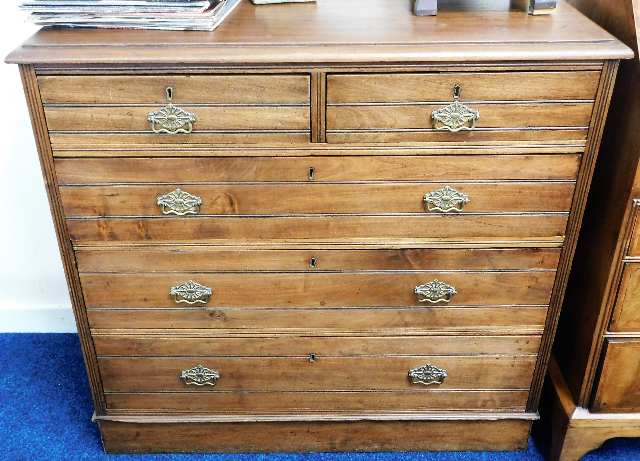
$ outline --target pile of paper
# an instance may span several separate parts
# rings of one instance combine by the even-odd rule
[[[242,0],[23,0],[19,8],[28,12],[32,21],[36,24],[46,26],[97,28],[162,29],[167,30],[199,30],[210,31],[215,29]]]

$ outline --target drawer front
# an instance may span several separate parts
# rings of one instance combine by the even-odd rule
[[[95,273],[116,272],[130,273],[149,272],[187,272],[196,268],[203,272],[239,271],[243,272],[278,271],[295,272],[356,271],[439,270],[555,270],[559,260],[560,250],[555,248],[481,249],[297,249],[250,249],[239,247],[224,249],[216,247],[188,246],[184,247],[163,247],[118,249],[108,248],[83,248],[75,252],[78,271]]]
[[[640,255],[640,213],[639,214],[640,206],[640,199],[636,198],[633,202],[632,214],[631,223],[632,229],[632,233],[630,242],[628,250],[628,256],[635,257],[639,257]]]
[[[298,392],[207,392],[107,393],[105,397],[107,408],[114,412],[131,410],[142,411],[183,412],[222,414],[275,414],[280,413],[311,414],[319,412],[344,413],[387,413],[450,410],[495,410],[524,412],[529,395],[529,390],[498,390],[434,392],[404,390],[400,391]]]
[[[640,331],[640,264],[636,263],[627,263],[624,267],[622,278],[618,293],[615,307],[610,326],[610,331],[629,332]]]
[[[414,142],[558,140],[585,140],[589,125],[599,77],[598,72],[538,72],[516,73],[483,73],[389,74],[329,75],[327,83],[327,141],[332,142]]]
[[[141,218],[67,219],[67,225],[71,239],[75,245],[87,245],[111,243],[124,244],[138,243],[209,244],[234,242],[240,244],[251,241],[293,242],[297,241],[330,242],[341,241],[351,243],[378,242],[398,239],[458,242],[462,239],[479,239],[483,241],[536,239],[563,242],[568,213],[550,213],[544,214],[499,215],[493,214],[478,215],[468,214],[455,215],[395,216],[355,216],[351,215],[272,217],[229,217]]]
[[[240,329],[250,332],[278,332],[323,334],[327,333],[346,334],[374,333],[401,334],[431,332],[452,332],[542,333],[547,315],[547,307],[519,307],[513,306],[462,308],[437,306],[437,307],[368,309],[364,308],[349,308],[333,309],[309,308],[287,309],[223,308],[135,309],[88,308],[88,317],[91,328],[98,330],[111,329],[205,329],[236,332]]]
[[[165,358],[98,358],[99,366],[105,392],[155,392],[268,391],[352,391],[467,390],[494,389],[506,390],[529,389],[536,358],[532,356],[440,356],[372,357],[325,357],[318,353],[315,360],[304,357],[251,357],[231,358],[227,357],[205,358],[199,357]],[[433,365],[447,374],[446,378],[437,375],[439,370],[425,370],[424,381],[444,381],[428,385],[412,383],[408,376],[409,371],[427,365]],[[180,378],[199,365],[216,373],[220,377]],[[206,380],[206,384],[202,386],[198,379]]]
[[[471,355],[478,354],[501,355],[536,355],[540,344],[540,336],[531,335],[523,336],[413,336],[409,335],[401,337],[332,337],[289,335],[281,335],[264,337],[256,336],[223,336],[207,334],[195,337],[186,335],[157,336],[151,335],[129,334],[111,335],[95,334],[93,340],[97,355],[101,357],[210,357],[214,356],[235,357],[281,357],[285,355],[293,357],[306,357],[311,353],[328,357],[353,356],[370,356]]]
[[[580,155],[498,155],[400,156],[272,157],[159,158],[96,158],[56,159],[55,166],[59,185],[81,185],[153,183],[178,184],[216,182],[301,182],[305,183],[383,181],[427,181],[434,182],[494,180],[528,180],[575,181],[580,163]]]
[[[566,212],[570,209],[574,183],[534,182],[509,182],[505,183],[454,183],[453,187],[446,183],[386,183],[341,185],[333,184],[305,184],[193,185],[185,184],[130,186],[62,186],[60,190],[66,217],[129,216],[160,216],[168,214],[239,215],[346,214],[388,214],[407,213],[424,215],[430,213],[515,213],[538,212]]]
[[[274,273],[236,274],[187,273],[163,274],[81,274],[81,280],[86,306],[90,308],[168,308],[189,307],[270,309],[268,308],[286,308],[394,307],[414,307],[439,305],[460,306],[548,305],[555,278],[555,272],[429,272],[425,273],[349,273],[337,274],[325,273],[303,274]],[[192,280],[196,285],[188,284]]]
[[[284,75],[206,76],[63,76],[39,77],[39,84],[52,144],[101,144],[122,143],[151,144],[241,142],[308,142],[310,130],[310,81],[307,75]]]
[[[596,393],[592,407],[593,411],[612,412],[640,412],[640,382],[638,378],[640,374],[640,340],[609,340],[606,345],[604,361]]]

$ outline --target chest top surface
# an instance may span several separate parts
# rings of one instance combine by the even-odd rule
[[[24,64],[224,64],[325,63],[513,61],[534,60],[592,60],[629,58],[633,54],[628,48],[572,7],[562,2],[554,14],[546,16],[531,16],[520,10],[500,11],[442,11],[435,17],[417,17],[412,14],[410,0],[320,0],[316,3],[279,5],[256,7],[247,0],[243,2],[215,32],[136,31],[132,30],[77,30],[53,29],[40,31],[7,57],[7,62]]]

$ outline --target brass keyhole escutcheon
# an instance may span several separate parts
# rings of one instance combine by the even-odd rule
[[[318,261],[317,258],[313,257],[311,257],[309,261],[309,267],[312,269],[317,269],[318,265]]]
[[[308,359],[310,363],[313,363],[317,361],[317,357],[316,353],[309,353],[308,355]]]
[[[316,172],[314,167],[309,167],[308,174],[308,179],[311,181],[315,180]]]

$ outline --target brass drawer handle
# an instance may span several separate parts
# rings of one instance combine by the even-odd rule
[[[412,369],[407,373],[412,384],[421,384],[426,386],[435,385],[441,385],[448,376],[446,370],[431,364],[426,364],[424,366]]]
[[[433,281],[417,286],[414,291],[421,303],[425,302],[433,304],[441,302],[449,303],[453,297],[453,296],[457,294],[455,287],[439,280],[433,280]]]
[[[194,281],[189,281],[170,288],[170,294],[176,303],[184,303],[192,305],[197,303],[204,304],[209,302],[213,292],[212,288],[207,287]]]
[[[462,212],[465,205],[470,202],[469,196],[447,185],[443,188],[425,194],[424,199],[423,198],[426,211],[431,212],[440,212],[445,213],[458,212]]]
[[[459,101],[461,93],[461,86],[457,83],[453,89],[454,102],[447,106],[433,111],[432,116],[433,127],[438,130],[457,132],[463,130],[470,130],[474,128],[476,123],[480,117],[479,111],[470,108]]]
[[[164,215],[172,215],[170,214],[181,216],[199,213],[202,200],[200,197],[196,196],[177,188],[175,190],[157,197],[157,203]]]
[[[187,385],[205,386],[206,385],[215,386],[220,376],[219,372],[216,370],[207,368],[200,364],[188,370],[182,370],[180,377],[184,382]]]
[[[193,124],[198,120],[196,115],[178,107],[173,105],[172,102],[174,90],[171,86],[165,89],[166,93],[167,105],[156,111],[150,112],[147,118],[154,133],[163,134],[190,134],[193,130]]]

